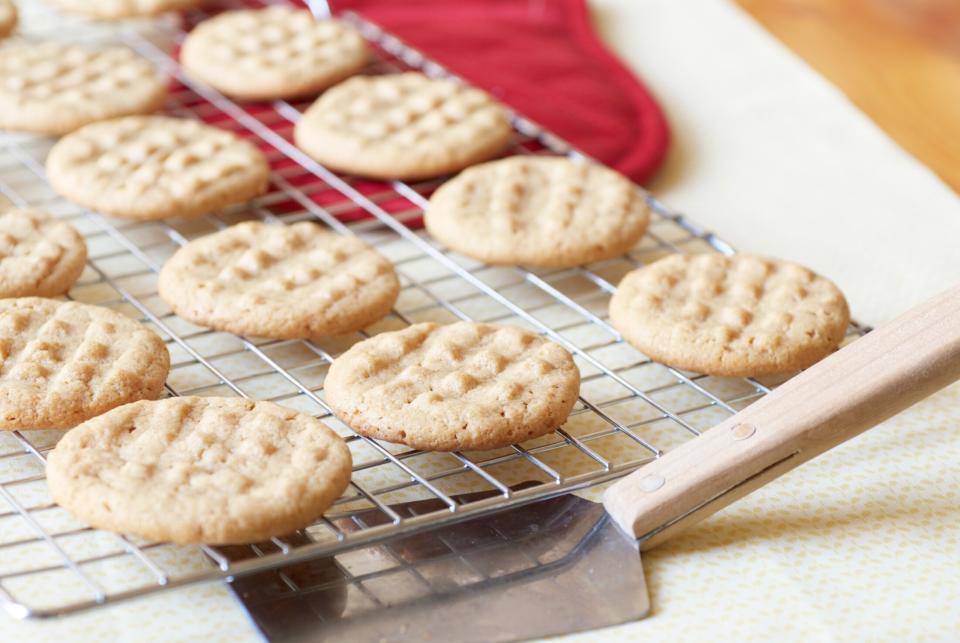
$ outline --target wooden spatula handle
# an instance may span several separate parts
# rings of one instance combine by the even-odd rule
[[[623,530],[642,540],[646,550],[800,464],[871,427],[960,378],[960,284],[859,339],[795,377],[739,413],[666,454],[612,486],[603,497],[607,510]]]

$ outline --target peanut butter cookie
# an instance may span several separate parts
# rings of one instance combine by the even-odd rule
[[[360,239],[331,233],[313,223],[303,222],[284,227],[254,222],[245,222],[196,240],[182,248],[164,265],[159,277],[158,287],[161,298],[180,316],[197,324],[238,334],[285,339],[342,334],[358,330],[380,319],[390,311],[399,294],[399,282],[391,263]]]
[[[33,295],[47,297],[60,295],[68,291],[82,273],[86,262],[87,251],[85,241],[71,225],[53,218],[41,211],[28,209],[14,209],[0,212],[0,298],[20,297]]]
[[[138,322],[107,308],[43,298],[27,297],[0,300],[0,430],[69,428],[120,405],[139,400],[156,398],[160,393],[169,370],[170,360],[166,346],[159,336]]]
[[[90,123],[128,115],[150,113],[162,107],[166,94],[166,86],[150,63],[123,47],[112,47],[96,50],[78,46],[45,43],[13,46],[0,50],[0,128],[52,135],[63,135]]]
[[[578,397],[580,374],[568,350],[532,332],[514,327],[465,322],[442,325],[426,322],[398,331],[382,333],[355,345],[333,362],[324,384],[325,398],[336,415],[358,433],[423,450],[445,451],[500,448],[549,433],[564,423]]]
[[[51,495],[57,503],[91,526],[173,543],[239,544],[263,541],[307,526],[319,517],[342,493],[351,477],[351,454],[342,438],[314,417],[270,403],[234,398],[186,397],[128,404],[88,421],[67,434],[48,456],[47,477]]]
[[[531,155],[516,156],[471,167],[443,185],[432,195],[425,216],[425,224],[431,235],[458,252],[491,264],[567,267],[608,259],[624,253],[634,246],[646,230],[649,220],[649,210],[643,193],[627,179],[612,170],[592,162]]]
[[[295,143],[314,159],[334,170],[382,179],[416,180],[449,174],[498,155],[510,141],[511,127],[506,111],[486,93],[449,80],[429,78],[419,73],[409,72],[382,76],[355,76],[329,89],[305,112],[295,127]]]
[[[263,155],[255,146],[232,133],[193,120],[158,116],[122,118],[86,126],[60,140],[50,151],[46,164],[49,182],[60,194],[81,205],[113,216],[141,220],[152,220],[173,217],[195,217],[252,199],[267,191],[269,167]]]
[[[317,20],[307,11],[285,6],[273,6],[266,9],[227,11],[201,23],[186,38],[180,52],[181,63],[188,74],[227,95],[246,100],[279,100],[314,95],[362,69],[368,58],[367,42],[350,26],[335,20]]]
[[[829,280],[800,265],[784,261],[748,255],[703,254],[691,256],[673,255],[627,274],[620,283],[610,303],[610,319],[626,340],[652,359],[681,369],[722,376],[754,376],[795,371],[810,366],[835,350],[845,335],[849,320],[848,305],[841,291]]]

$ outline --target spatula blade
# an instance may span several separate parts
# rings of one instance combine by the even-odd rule
[[[513,641],[595,629],[639,619],[649,612],[649,601],[638,546],[615,527],[601,505],[568,494],[382,544],[239,579],[231,587],[270,641]],[[435,509],[434,501],[419,501],[392,506],[401,516],[411,516]]]

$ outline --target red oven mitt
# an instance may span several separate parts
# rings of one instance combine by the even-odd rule
[[[661,109],[640,81],[599,42],[591,27],[585,0],[334,0],[335,10],[352,10],[385,28],[455,73],[492,93],[504,102],[587,153],[641,183],[652,176],[665,157],[670,133]]]

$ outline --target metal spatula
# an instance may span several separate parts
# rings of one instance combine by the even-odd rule
[[[281,574],[262,574],[234,581],[233,588],[270,640],[429,641],[510,641],[598,628],[641,618],[650,611],[640,554],[789,470],[895,414],[960,377],[960,285],[861,338],[786,383],[737,415],[636,471],[607,490],[602,506],[569,494],[388,543],[289,567]],[[285,576],[310,589],[275,601],[269,584],[282,582]],[[400,504],[392,507],[404,517],[437,509],[436,500]],[[464,501],[476,500],[476,494],[460,497]],[[338,527],[349,529],[346,519]]]

